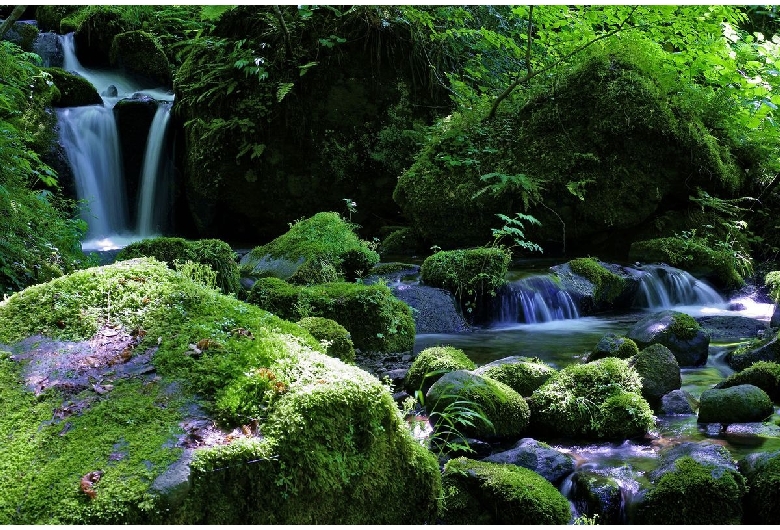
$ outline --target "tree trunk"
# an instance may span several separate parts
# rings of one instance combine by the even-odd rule
[[[4,21],[0,27],[0,39],[10,30],[13,25],[23,14],[27,7],[26,5],[17,5],[13,10],[9,17]]]

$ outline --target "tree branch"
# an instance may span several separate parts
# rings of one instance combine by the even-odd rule
[[[22,16],[24,12],[27,7],[26,5],[17,5],[7,19],[3,23],[0,27],[0,39],[8,32],[17,20]]]
[[[572,51],[541,70],[535,71],[531,67],[529,59],[530,53],[531,31],[531,16],[532,11],[529,11],[529,31],[527,53],[527,70],[526,75],[517,79],[495,99],[486,120],[490,120],[494,118],[500,104],[520,85],[529,81],[540,74],[550,71],[593,44],[601,40],[609,37],[621,31],[623,27],[630,19],[639,6],[634,6],[630,13],[617,27],[610,31],[595,38]]]

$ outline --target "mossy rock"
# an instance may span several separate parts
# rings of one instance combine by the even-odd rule
[[[774,409],[771,398],[762,390],[751,384],[742,384],[730,387],[724,389],[716,388],[706,390],[702,393],[699,401],[698,422],[703,423],[742,423],[763,421],[774,413]]]
[[[160,261],[166,262],[170,268],[175,268],[177,262],[182,263],[189,261],[206,265],[216,273],[216,287],[226,294],[232,293],[236,294],[240,291],[239,270],[235,253],[227,243],[217,239],[190,240],[174,237],[155,237],[132,243],[121,250],[115,259],[120,260],[142,257],[153,257]]]
[[[780,363],[775,362],[759,361],[740,372],[731,375],[724,380],[716,384],[715,388],[722,389],[744,384],[751,384],[761,389],[768,394],[770,398],[774,401],[780,400]]]
[[[538,359],[515,356],[497,360],[476,369],[475,373],[489,377],[505,384],[523,396],[529,396],[552,376],[556,370]]]
[[[472,370],[476,368],[475,363],[469,359],[462,350],[449,346],[437,346],[424,349],[415,358],[406,375],[404,384],[406,391],[412,394],[419,390],[425,395],[433,384],[446,373],[458,370]]]
[[[727,364],[736,371],[741,371],[758,362],[773,362],[780,363],[780,341],[775,333],[763,339],[756,339],[746,344],[727,354],[726,359]]]
[[[434,254],[425,259],[421,267],[421,278],[426,284],[451,291],[456,297],[466,298],[470,292],[481,293],[494,291],[505,284],[508,267],[511,256],[506,250],[494,247],[447,251],[441,251]]]
[[[103,101],[96,88],[86,79],[82,77],[68,72],[61,68],[54,67],[42,69],[50,74],[55,85],[59,89],[60,95],[59,100],[53,103],[58,107],[71,107],[93,105],[103,105]]]
[[[532,428],[546,432],[568,436],[578,436],[594,439],[621,439],[644,435],[654,424],[654,418],[648,402],[641,395],[641,380],[636,370],[628,365],[627,361],[615,358],[605,358],[590,363],[570,365],[557,372],[545,383],[532,393],[528,401],[531,411]]]
[[[413,229],[409,227],[401,227],[387,235],[381,242],[380,246],[381,256],[398,255],[412,255],[427,249],[420,235]]]
[[[770,453],[754,453],[739,461],[739,470],[746,477],[748,491],[745,497],[745,511],[742,524],[754,524],[775,525],[780,523],[780,453],[776,452]]]
[[[267,244],[253,249],[241,262],[244,275],[258,277],[267,276],[267,273],[282,270],[272,265],[279,260],[292,265],[287,267],[291,275],[278,274],[282,278],[296,284],[305,285],[347,280],[352,281],[367,274],[379,262],[379,255],[368,247],[367,243],[359,238],[354,230],[355,226],[346,221],[335,212],[321,212],[307,219],[301,220],[292,225],[288,231]]]
[[[74,41],[79,61],[86,67],[111,67],[111,48],[114,37],[131,29],[122,15],[122,7],[109,5],[91,5],[61,22],[61,29],[73,30],[69,27],[65,28],[66,22],[72,18],[77,25],[75,29]]]
[[[80,271],[24,290],[0,304],[0,344],[13,355],[0,354],[0,429],[2,457],[0,523],[9,524],[422,524],[434,522],[441,494],[441,478],[437,460],[411,437],[390,394],[371,374],[320,353],[320,346],[303,328],[194,282],[153,259],[143,258]]]
[[[594,301],[597,305],[602,303],[613,304],[618,297],[623,293],[625,286],[625,280],[616,274],[610,271],[603,266],[597,258],[578,258],[569,262],[572,272],[585,278],[594,285]]]
[[[639,353],[638,347],[632,339],[613,333],[608,333],[602,337],[592,351],[588,355],[587,360],[589,362],[608,357],[614,357],[622,359],[627,359]]]
[[[169,87],[172,83],[171,68],[159,39],[154,35],[145,31],[129,31],[115,36],[112,42],[110,52],[110,61],[113,66],[121,67],[130,74],[147,78],[164,87]]]
[[[46,32],[68,33],[60,31],[60,23],[62,19],[72,14],[78,10],[80,6],[70,5],[39,5],[36,9],[35,17],[41,31]]]
[[[296,323],[310,332],[315,339],[326,343],[325,352],[329,355],[339,359],[348,364],[354,364],[355,360],[355,350],[348,331],[342,326],[333,320],[321,317],[306,317]]]
[[[571,510],[567,499],[549,482],[533,471],[518,466],[477,461],[463,457],[447,461],[442,477],[444,498],[441,522],[451,525],[479,524],[564,525],[570,522]]]
[[[649,263],[662,262],[689,271],[697,275],[706,277],[718,286],[727,289],[736,289],[744,286],[745,281],[739,270],[732,251],[715,249],[702,238],[665,237],[633,242],[629,252],[629,260]],[[745,251],[744,255],[750,255],[749,251]]]
[[[307,316],[318,316],[335,320],[349,331],[355,347],[364,351],[379,352],[402,352],[412,350],[416,331],[410,307],[394,297],[390,289],[383,285],[370,285],[342,282],[336,282],[313,286],[295,286],[276,278],[261,278],[253,286],[247,297],[247,301],[293,322]]]
[[[645,348],[653,344],[662,344],[671,350],[681,367],[699,366],[705,364],[708,357],[710,338],[708,333],[702,329],[696,320],[687,314],[671,310],[667,310],[644,317],[631,328],[627,334],[640,348]]]
[[[660,344],[654,344],[642,350],[628,360],[628,364],[636,370],[642,381],[642,395],[655,410],[660,406],[662,397],[670,392],[681,388],[682,380],[679,365],[672,351]]]
[[[522,396],[506,385],[490,378],[464,370],[457,370],[444,375],[431,386],[425,397],[425,407],[434,426],[434,436],[446,440],[452,436],[462,435],[483,440],[516,437],[523,433],[528,425],[530,412],[528,406]],[[464,407],[478,414],[477,418],[469,417],[467,422],[458,420],[458,411]],[[452,432],[451,419],[457,432]]]
[[[743,512],[742,500],[746,492],[746,481],[731,462],[727,450],[722,448],[723,455],[712,454],[699,456],[695,453],[691,455],[674,456],[679,452],[674,452],[668,463],[662,464],[662,471],[656,475],[654,487],[648,492],[637,513],[638,524],[674,525],[733,524],[741,524]]]

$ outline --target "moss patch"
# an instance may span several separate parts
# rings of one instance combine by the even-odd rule
[[[355,353],[353,344],[351,340],[349,332],[342,326],[333,320],[320,317],[306,317],[296,323],[311,333],[314,338],[324,343],[326,352],[329,355],[351,364],[355,362]]]
[[[405,388],[411,395],[420,390],[425,395],[431,386],[447,372],[459,370],[472,370],[477,367],[466,355],[462,350],[449,346],[429,347],[421,351],[414,360],[405,378]]]
[[[614,273],[608,270],[595,258],[580,258],[569,261],[569,263],[573,272],[588,279],[594,286],[594,301],[601,302],[612,303],[622,293],[625,286],[625,280]]]
[[[89,81],[84,78],[66,71],[60,68],[52,67],[43,69],[43,70],[50,74],[55,85],[59,90],[61,98],[53,103],[58,107],[68,107],[92,105],[102,105],[103,101],[96,89]]]

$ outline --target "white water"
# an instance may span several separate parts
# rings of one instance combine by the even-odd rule
[[[151,125],[146,146],[142,172],[138,204],[138,215],[137,234],[144,238],[152,236],[160,232],[160,228],[166,212],[165,194],[163,192],[164,183],[161,178],[165,174],[163,157],[167,130],[170,119],[170,105],[159,105]]]
[[[685,271],[667,266],[655,265],[647,265],[636,271],[640,279],[640,293],[635,302],[635,306],[653,309],[666,309],[681,305],[700,306],[726,304],[725,299],[706,283],[697,279]]]
[[[103,99],[103,105],[62,109],[58,112],[61,140],[74,173],[78,198],[86,204],[81,216],[88,224],[87,238],[82,244],[83,250],[107,250],[121,248],[132,242],[151,235],[160,228],[161,216],[157,198],[162,193],[158,182],[169,115],[170,104],[161,104],[149,134],[142,178],[138,220],[131,224],[127,214],[128,208],[115,118],[112,109],[119,100],[138,94],[146,95],[158,101],[171,102],[174,96],[165,90],[144,88],[136,81],[120,72],[86,68],[79,61],[76,55],[73,33],[61,37],[64,56],[64,69],[82,76],[93,84]]]
[[[547,276],[534,276],[513,282],[508,285],[508,290],[501,298],[496,317],[496,323],[509,324],[519,322],[531,324],[580,318],[576,304],[567,291],[562,290]]]

